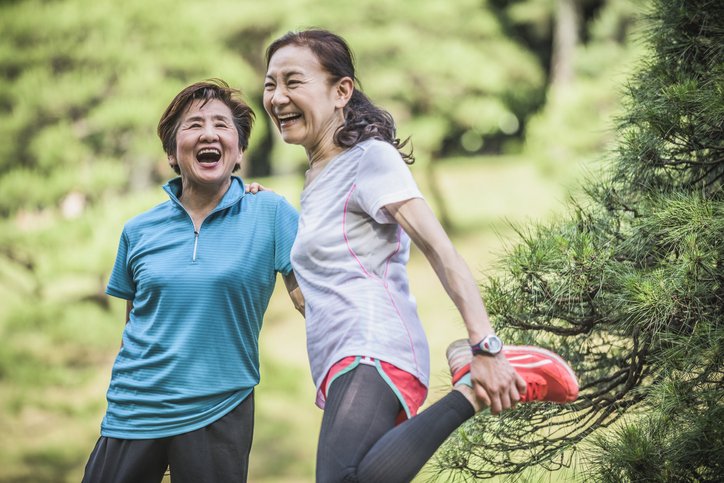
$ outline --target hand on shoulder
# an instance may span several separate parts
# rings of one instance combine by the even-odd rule
[[[274,191],[256,182],[251,182],[253,183],[246,184],[245,187],[245,192],[247,193],[256,194],[257,192],[264,191],[274,192]]]

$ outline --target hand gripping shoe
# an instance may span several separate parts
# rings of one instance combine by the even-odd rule
[[[544,401],[559,403],[569,403],[575,401],[578,395],[579,388],[575,374],[568,364],[558,355],[548,350],[533,346],[505,346],[502,351],[503,355],[520,376],[526,381],[527,387],[526,393],[521,396],[521,402]],[[447,350],[447,356],[454,385],[461,383],[470,383],[463,378],[469,373],[473,355],[467,339],[461,339],[451,343]]]

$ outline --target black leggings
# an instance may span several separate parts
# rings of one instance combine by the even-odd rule
[[[453,391],[418,415],[397,426],[395,420],[401,409],[399,400],[374,367],[362,363],[353,370],[335,379],[329,389],[322,422],[317,456],[316,483],[360,482],[365,483],[383,483],[409,482],[418,472],[450,434],[465,421],[474,415],[474,409],[468,400],[458,391]]]

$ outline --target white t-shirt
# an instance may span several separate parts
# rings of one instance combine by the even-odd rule
[[[427,387],[429,383],[429,347],[409,288],[406,266],[409,257],[410,239],[384,208],[387,204],[423,197],[407,166],[396,149],[387,142],[367,140],[338,155],[302,193],[298,233],[291,254],[292,265],[305,300],[307,344],[312,375],[317,389],[317,405],[325,407],[319,388],[332,365],[346,356],[368,356],[385,361],[417,377]]]

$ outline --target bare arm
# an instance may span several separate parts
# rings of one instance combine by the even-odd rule
[[[293,271],[287,275],[283,276],[284,282],[289,295],[296,310],[300,312],[304,317],[305,313],[305,303],[303,295],[299,287],[295,276]]]
[[[417,198],[384,206],[401,226],[427,258],[447,293],[458,309],[467,328],[469,339],[472,343],[477,343],[486,336],[494,333],[476,283],[469,268],[457,251],[427,203],[423,199]],[[518,401],[520,392],[525,391],[525,382],[514,370],[502,355],[492,356],[474,356],[471,371],[476,396],[495,414],[511,407]]]
[[[125,325],[126,323],[127,325],[130,320],[130,313],[133,307],[133,301],[131,300],[127,300],[126,306]],[[122,349],[123,345],[123,339],[121,339],[121,343],[120,346]]]
[[[130,313],[132,309],[133,305],[133,304],[132,300],[127,300],[126,307],[126,311],[125,322],[126,324],[129,322],[130,318]]]

